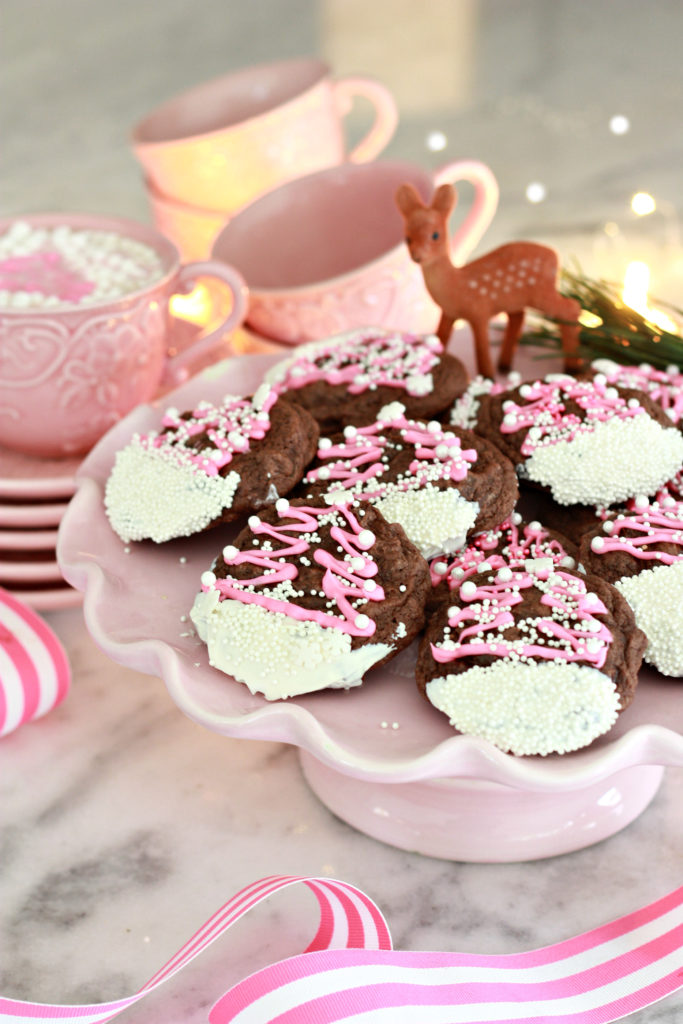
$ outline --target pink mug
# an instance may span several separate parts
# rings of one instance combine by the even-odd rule
[[[229,218],[227,214],[184,203],[171,199],[161,194],[151,181],[147,179],[145,185],[150,213],[155,227],[176,245],[184,261],[205,259],[209,257],[214,240]]]
[[[452,259],[460,264],[476,246],[496,212],[499,191],[495,177],[486,165],[470,159],[449,163],[434,174],[412,163],[381,161],[359,165],[347,164],[298,179],[270,192],[236,215],[220,232],[211,248],[213,257],[240,270],[249,288],[248,325],[265,337],[289,343],[312,340],[357,327],[374,326],[419,333],[435,332],[441,313],[426,290],[420,267],[412,261],[404,240],[404,223],[394,201],[397,187],[410,181],[427,201],[440,183],[465,181],[474,186],[474,199],[452,239]]]
[[[132,221],[95,215],[55,213],[0,220],[0,237],[19,219],[35,229],[67,226],[76,231],[110,232],[142,243],[155,251],[161,263],[161,276],[137,290],[102,302],[63,302],[56,306],[0,307],[0,445],[31,455],[55,457],[85,453],[110,427],[135,406],[153,398],[159,389],[179,384],[208,359],[226,333],[242,323],[247,305],[247,292],[242,276],[227,265],[212,260],[181,265],[177,249],[168,239],[149,226]],[[217,280],[220,291],[216,301],[222,303],[230,292],[232,309],[218,327],[182,346],[181,337],[189,335],[188,324],[174,317],[169,308],[173,294],[190,291],[198,277]]]
[[[232,213],[282,183],[343,161],[365,162],[374,158],[385,146],[395,131],[398,116],[395,102],[388,88],[368,77],[332,78],[329,67],[318,59],[302,58],[249,67],[212,80],[174,97],[147,115],[133,128],[132,147],[147,176],[161,196],[217,213]],[[370,101],[375,111],[375,120],[366,136],[347,155],[343,122],[357,96]]]

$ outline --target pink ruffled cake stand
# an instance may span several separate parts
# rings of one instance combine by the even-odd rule
[[[564,756],[516,757],[504,753],[486,741],[454,733],[447,720],[418,694],[413,675],[415,650],[408,650],[386,666],[369,673],[361,687],[269,702],[209,665],[205,647],[197,637],[188,616],[202,573],[236,532],[233,527],[162,545],[143,543],[126,546],[112,531],[103,508],[103,490],[116,453],[136,431],[155,429],[167,404],[187,409],[200,399],[218,401],[226,394],[252,393],[277,355],[249,355],[230,359],[200,374],[157,403],[138,407],[100,441],[77,471],[77,489],[60,526],[57,555],[64,577],[84,595],[85,622],[96,643],[117,663],[162,678],[174,703],[195,722],[226,736],[290,743],[299,748],[301,767],[311,789],[328,808],[360,831],[397,847],[444,859],[483,862],[523,861],[555,855],[588,846],[624,828],[644,810],[657,792],[666,766],[683,766],[683,705],[679,682],[644,669],[633,705],[622,714],[613,730],[586,749]],[[545,363],[535,364],[529,373],[550,372]]]

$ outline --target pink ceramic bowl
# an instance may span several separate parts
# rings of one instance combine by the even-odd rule
[[[159,231],[174,242],[184,260],[201,260],[209,257],[214,240],[227,221],[228,215],[222,212],[191,205],[175,200],[161,193],[150,180],[146,180],[145,184],[150,211],[155,225]]]
[[[465,160],[448,164],[434,174],[417,165],[404,162],[378,161],[366,164],[345,164],[293,181],[267,194],[233,217],[216,238],[212,250],[214,258],[236,267],[244,275],[250,294],[247,323],[264,336],[292,344],[368,325],[422,333],[435,331],[441,314],[425,289],[421,268],[411,260],[404,238],[404,223],[395,203],[395,192],[403,182],[411,182],[428,201],[437,184],[464,180],[474,185],[474,202],[452,241],[453,260],[463,262],[489,225],[497,208],[498,188],[494,174],[480,162]]]
[[[166,386],[181,382],[220,340],[243,320],[247,299],[243,278],[226,264],[207,261],[183,264],[173,243],[150,226],[127,220],[96,215],[56,213],[0,220],[0,236],[18,219],[35,229],[67,225],[76,230],[107,231],[136,240],[152,248],[161,259],[162,275],[147,286],[109,301],[72,303],[30,308],[0,307],[0,444],[17,451],[40,456],[68,456],[85,452],[127,412],[154,396],[163,380]],[[172,294],[190,290],[199,275],[220,280],[223,298],[226,286],[232,292],[232,308],[218,328],[182,347],[182,323],[173,319],[168,306]]]
[[[162,194],[192,205],[200,201],[206,207],[231,213],[284,182],[342,161],[369,161],[383,149],[395,131],[398,113],[391,93],[380,83],[365,77],[333,78],[327,65],[315,58],[299,58],[244,68],[199,85],[171,99],[148,114],[133,128],[132,147],[146,174]],[[356,97],[362,97],[374,107],[374,120],[365,138],[348,154],[343,123]]]

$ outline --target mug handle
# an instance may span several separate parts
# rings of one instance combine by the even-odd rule
[[[218,327],[194,340],[180,351],[168,357],[164,374],[164,386],[174,386],[188,379],[192,374],[191,366],[210,351],[225,334],[242,324],[246,316],[248,304],[248,287],[242,275],[232,266],[214,260],[190,262],[181,266],[174,286],[174,291],[189,293],[195,287],[198,277],[204,276],[216,278],[227,284],[232,294],[233,304],[231,311]]]
[[[365,77],[345,77],[332,82],[337,108],[341,117],[348,116],[356,97],[363,96],[371,102],[375,110],[375,119],[367,134],[346,157],[349,162],[363,163],[371,160],[382,151],[393,136],[398,123],[398,112],[395,100],[389,89],[379,82]]]
[[[453,184],[459,180],[469,181],[474,187],[475,192],[472,204],[463,222],[453,235],[451,241],[451,259],[455,265],[462,265],[481,239],[492,221],[497,209],[499,197],[499,187],[496,179],[489,167],[480,162],[472,160],[462,160],[449,163],[434,173],[435,188],[442,184]]]

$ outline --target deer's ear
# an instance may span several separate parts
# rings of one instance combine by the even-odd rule
[[[400,186],[397,190],[395,196],[396,203],[399,209],[405,216],[409,216],[414,210],[425,207],[421,198],[414,185],[407,183]]]
[[[456,190],[452,184],[442,184],[435,192],[432,201],[431,208],[445,215],[449,215],[456,202]]]

